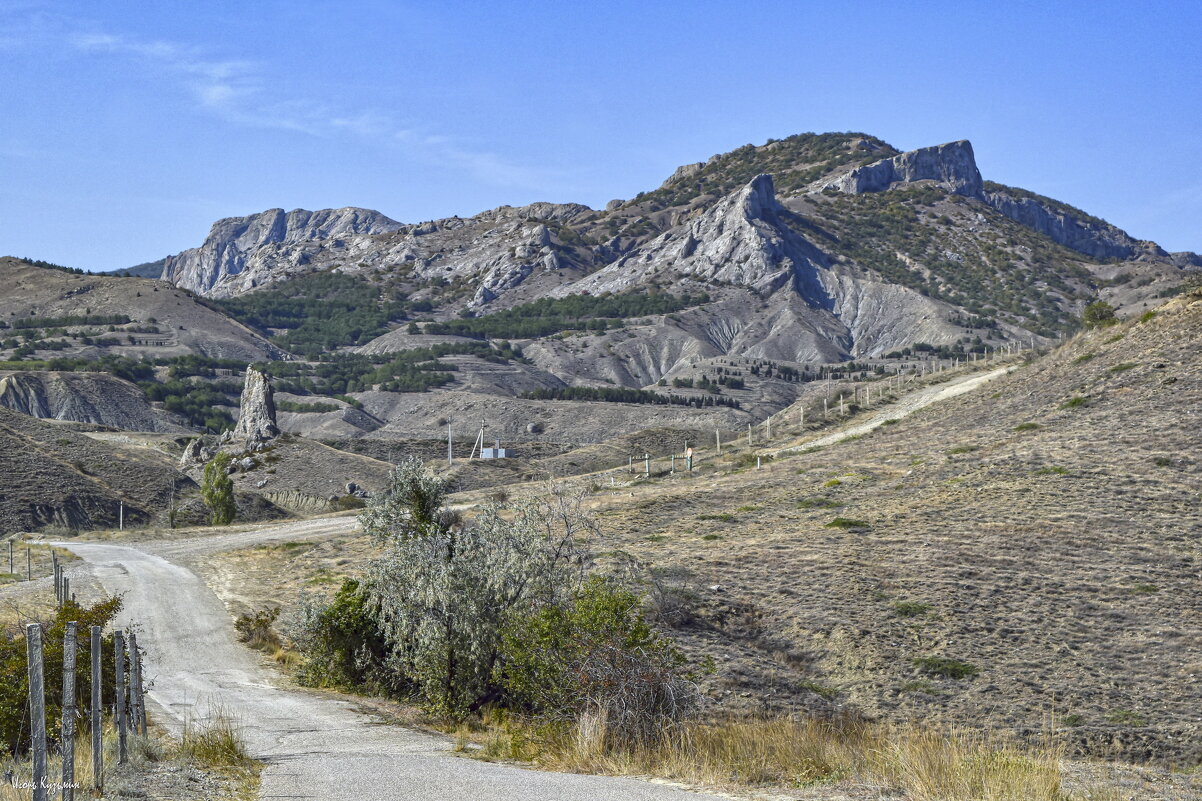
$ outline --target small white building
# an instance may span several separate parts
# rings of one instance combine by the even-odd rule
[[[500,446],[491,448],[482,448],[481,455],[481,459],[490,459],[513,458],[514,454],[511,449],[500,448]]]

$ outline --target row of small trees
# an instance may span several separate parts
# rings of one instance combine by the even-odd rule
[[[306,683],[367,690],[416,699],[434,713],[456,720],[490,705],[562,720],[599,722],[607,740],[629,746],[663,734],[692,709],[698,694],[682,655],[645,620],[639,597],[608,580],[588,575],[588,547],[597,527],[582,507],[582,494],[553,486],[543,495],[513,503],[492,505],[469,522],[446,506],[447,480],[430,473],[415,459],[396,468],[387,491],[378,495],[361,519],[366,530],[385,545],[385,555],[373,563],[361,579],[346,582],[330,603],[305,603],[292,635],[307,658],[301,677]]]

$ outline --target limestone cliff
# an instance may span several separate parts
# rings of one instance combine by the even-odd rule
[[[935,181],[957,194],[976,196],[981,192],[982,180],[976,164],[971,143],[966,140],[915,150],[853,169],[825,183],[824,187],[848,193],[874,192],[882,191],[897,183],[909,183],[926,180]]]
[[[270,277],[263,270],[265,258],[273,253],[296,251],[300,260],[304,243],[334,241],[345,238],[360,238],[396,230],[402,225],[375,211],[351,207],[318,211],[273,209],[249,216],[223,219],[215,222],[203,245],[164,259],[162,278],[199,294],[218,296],[230,294],[230,278],[250,272],[239,281],[243,290],[268,281]]]

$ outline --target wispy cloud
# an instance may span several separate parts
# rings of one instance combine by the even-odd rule
[[[551,177],[545,172],[516,164],[495,153],[471,147],[453,137],[421,131],[422,126],[404,126],[391,115],[370,109],[347,109],[306,97],[279,98],[270,90],[265,65],[255,60],[219,58],[202,48],[161,40],[141,40],[112,33],[73,33],[68,40],[71,46],[82,53],[138,59],[173,79],[189,92],[198,108],[233,125],[280,130],[323,138],[354,137],[385,147],[400,148],[413,158],[464,172],[481,181],[496,185],[532,188],[546,185]]]

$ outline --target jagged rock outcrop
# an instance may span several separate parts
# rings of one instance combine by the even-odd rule
[[[758,175],[741,189],[719,200],[701,216],[661,236],[576,285],[570,291],[621,292],[643,283],[654,276],[688,277],[700,282],[717,282],[747,287],[759,292],[770,293],[792,282],[820,302],[821,286],[814,278],[815,262],[823,259],[822,253],[780,222],[778,216],[785,212],[777,201],[771,175]]]
[[[982,199],[1005,216],[1046,236],[1064,246],[1098,260],[1127,259],[1134,257],[1141,249],[1141,243],[1113,225],[1078,214],[1048,199],[1027,193],[1022,193],[1002,187],[981,192]]]
[[[276,411],[270,379],[266,374],[252,367],[248,367],[241,396],[239,418],[231,436],[235,440],[244,440],[248,446],[268,441],[278,436],[280,432],[276,420]]]
[[[312,242],[369,236],[398,230],[403,225],[376,211],[352,207],[314,211],[273,209],[249,216],[222,219],[215,223],[202,246],[165,258],[162,279],[202,295],[221,296],[230,292],[225,286],[231,276],[237,276],[262,264],[265,251],[296,251],[298,260],[304,258],[302,245]],[[258,279],[266,282],[267,276],[252,276],[243,285]]]
[[[954,341],[960,330],[948,322],[955,312],[946,304],[851,268],[839,266],[825,252],[788,225],[790,213],[777,201],[771,176],[761,174],[737,191],[715,202],[704,214],[654,240],[558,294],[620,292],[652,283],[683,293],[718,286],[724,298],[706,309],[679,315],[680,323],[665,322],[637,338],[603,343],[604,352],[617,355],[622,364],[594,377],[627,386],[649,384],[670,373],[686,360],[725,354],[799,362],[840,361],[855,357],[879,355],[912,342],[915,334],[930,342]],[[568,372],[553,365],[564,356],[530,348],[535,359],[558,375]],[[599,368],[609,359],[598,354]]]
[[[970,141],[960,140],[950,143],[909,151],[887,159],[853,169],[824,183],[823,187],[847,193],[877,192],[887,189],[894,184],[930,180],[937,182],[956,194],[978,196],[982,190],[982,181]]]
[[[1145,252],[1166,259],[1169,255],[1152,244],[1137,241],[1121,229],[1052,200],[1025,191],[983,182],[970,143],[966,139],[937,146],[918,149],[854,169],[821,183],[818,189],[831,189],[850,194],[884,191],[896,185],[931,180],[954,193],[979,199],[1006,217],[1050,238],[1057,243],[1097,260],[1131,259]]]
[[[168,415],[153,408],[139,388],[128,382],[105,373],[91,372],[19,372],[0,379],[0,406],[34,417],[96,424],[129,431],[156,432],[182,432],[187,430]]]
[[[184,450],[178,464],[179,470],[186,470],[203,465],[215,455],[217,451],[216,438],[201,436],[189,441]]]

